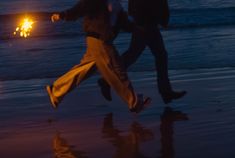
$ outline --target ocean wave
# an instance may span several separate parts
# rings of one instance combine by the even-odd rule
[[[4,14],[0,15],[0,21],[3,22],[16,21],[21,18],[23,17],[27,17],[26,16],[35,19],[33,20],[42,21],[48,21],[50,20],[50,16],[51,16],[53,12],[21,12],[23,13],[8,14]]]
[[[228,25],[235,25],[235,7],[230,7],[226,8],[209,8],[189,9],[177,9],[171,10],[170,28],[174,29],[177,28],[189,28],[208,27],[218,27]]]
[[[235,7],[229,7],[225,8],[197,8],[189,9],[185,8],[177,9],[172,9],[170,10],[171,14],[171,18],[175,19],[172,21],[179,20],[178,22],[183,22],[179,19],[182,18],[189,18],[188,21],[182,21],[186,24],[191,21],[198,20],[197,18],[199,17],[203,19],[212,18],[213,16],[213,20],[216,20],[217,19],[218,24],[220,21],[223,22],[223,18],[225,20],[231,19],[234,23],[235,11]],[[22,17],[28,16],[38,21],[50,21],[50,16],[55,12],[21,12],[23,13],[7,14],[0,14],[0,21],[14,21]]]
[[[235,7],[229,7],[225,8],[209,8],[187,9],[171,9],[171,17],[169,26],[169,30],[180,29],[204,28],[207,27],[216,27],[231,26],[235,25]],[[0,40],[8,40],[13,37],[9,37],[10,32],[9,31],[9,27],[3,26],[6,25],[11,26],[18,20],[25,16],[32,17],[37,23],[41,25],[41,32],[35,34],[31,37],[41,38],[46,37],[64,38],[68,37],[72,38],[78,35],[83,35],[81,29],[81,23],[75,24],[78,22],[70,22],[75,25],[70,25],[63,23],[56,24],[62,27],[55,28],[55,31],[51,31],[52,25],[50,22],[50,17],[53,12],[30,12],[26,13],[22,13],[10,14],[0,15],[0,33],[1,35]],[[60,34],[56,33],[60,31]],[[79,27],[80,29],[76,29]],[[66,30],[70,30],[69,32]]]
[[[228,7],[220,8],[216,7],[218,8],[186,8],[174,9],[170,9],[170,12],[173,13],[189,13],[187,12],[200,13],[210,12],[214,11],[212,12],[217,12],[218,14],[218,10],[220,12],[233,12],[235,11],[235,7]]]

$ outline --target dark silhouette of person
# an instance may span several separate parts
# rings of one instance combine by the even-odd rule
[[[168,73],[168,56],[161,33],[159,27],[167,28],[169,21],[169,9],[167,0],[147,0],[149,1],[141,0],[129,0],[128,9],[129,15],[132,16],[137,26],[132,33],[132,36],[129,48],[126,52],[122,54],[122,59],[124,63],[126,68],[128,68],[133,64],[134,64],[139,57],[147,46],[149,47],[155,59],[155,63],[156,67],[157,75],[158,90],[161,95],[163,100],[165,104],[170,103],[172,100],[182,98],[186,93],[186,91],[174,91],[169,80]],[[112,99],[109,85],[107,83],[104,79],[99,79],[98,84],[100,85],[102,94],[107,100],[111,101]]]
[[[183,113],[180,111],[175,111],[171,108],[169,107],[165,107],[163,114],[161,116],[160,132],[161,134],[161,148],[160,152],[161,154],[161,158],[174,158],[174,154],[175,154],[173,142],[174,142],[173,138],[174,130],[174,122],[179,121],[184,121],[189,119],[187,115],[188,114]]]
[[[53,141],[53,146],[54,158],[89,158],[86,155],[86,153],[82,151],[76,150],[73,149],[73,146],[70,146],[67,141],[63,138],[61,136],[59,133],[57,133],[54,138]]]
[[[128,134],[128,135],[122,136],[120,130],[114,127],[112,113],[110,113],[104,118],[103,127],[102,129],[103,137],[107,139],[116,147],[116,151],[114,156],[112,157],[115,158],[147,158],[140,150],[139,148],[141,143],[152,140],[154,139],[154,135],[152,131],[141,126],[139,123],[135,122],[132,123],[131,128]]]

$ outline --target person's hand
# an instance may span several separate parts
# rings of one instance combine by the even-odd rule
[[[54,22],[61,20],[60,19],[60,15],[56,13],[51,16],[51,21]]]

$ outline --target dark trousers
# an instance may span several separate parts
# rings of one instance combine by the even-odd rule
[[[164,45],[164,40],[163,42],[162,36],[159,29],[156,27],[146,27],[142,29],[135,29],[133,33],[132,32],[132,37],[131,42],[129,48],[122,56],[122,58],[126,68],[127,68],[131,65],[136,62],[136,61],[143,51],[147,46],[149,47],[155,59],[155,63],[157,74],[157,78],[158,88],[159,92],[163,95],[172,91],[172,90],[168,76],[168,55]]]

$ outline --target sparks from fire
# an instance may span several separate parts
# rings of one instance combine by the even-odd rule
[[[15,35],[19,34],[21,38],[22,37],[26,38],[31,35],[30,34],[30,33],[33,27],[34,21],[32,21],[32,20],[28,18],[24,18],[20,24],[18,25],[20,26],[17,26],[14,33],[13,34]]]

